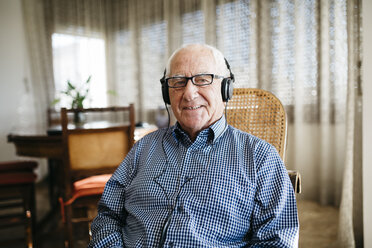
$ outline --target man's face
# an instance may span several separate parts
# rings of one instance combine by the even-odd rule
[[[169,91],[171,105],[174,115],[183,129],[185,131],[189,134],[191,139],[194,140],[200,131],[208,127],[218,120],[223,115],[224,105],[221,95],[221,79],[214,79],[212,84],[205,86],[195,86],[190,79],[184,88],[170,88]],[[209,49],[201,46],[194,47],[188,47],[178,52],[174,57],[171,63],[169,76],[185,76],[190,77],[197,74],[210,73],[220,75],[212,53]]]

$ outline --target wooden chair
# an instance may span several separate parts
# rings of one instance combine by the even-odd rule
[[[129,107],[93,108],[80,110],[85,114],[90,113],[100,113],[109,112],[121,115],[126,115],[127,119],[126,123],[117,123],[97,122],[87,123],[81,126],[75,127],[68,123],[68,113],[72,113],[76,110],[61,108],[62,131],[64,151],[64,180],[63,197],[60,198],[61,210],[62,218],[65,224],[65,247],[73,247],[73,223],[84,222],[89,224],[94,216],[87,216],[87,209],[91,208],[95,209],[107,181],[129,151],[134,142],[134,108],[131,104]],[[83,216],[77,216],[83,214]]]
[[[33,248],[35,244],[35,230],[36,218],[35,195],[34,183],[36,179],[36,175],[33,170],[37,167],[37,163],[33,161],[12,161],[10,162],[0,162],[0,227],[1,231],[0,238],[1,236],[0,247],[14,247],[9,245],[11,243],[14,245],[22,241],[24,247]],[[13,228],[21,225],[24,230],[24,238],[21,237],[18,232],[13,230]]]
[[[287,122],[286,113],[284,107],[278,98],[270,92],[261,89],[245,88],[236,88],[233,92],[233,96],[231,100],[229,100],[226,113],[227,122],[231,125],[241,130],[254,135],[266,141],[275,147],[283,161],[285,161],[285,157],[287,133]],[[287,170],[296,193],[301,193],[301,178],[299,172],[290,170]]]
[[[48,108],[47,111],[47,124],[49,127],[55,125],[60,125],[61,123],[61,116],[60,112],[53,108]]]

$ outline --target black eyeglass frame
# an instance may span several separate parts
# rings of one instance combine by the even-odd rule
[[[223,79],[226,77],[214,74],[202,73],[204,74],[200,74],[194,75],[190,77],[181,76],[177,76],[173,77],[165,78],[165,81],[168,87],[171,88],[182,88],[186,87],[187,84],[190,79],[192,83],[197,86],[204,86],[209,85],[213,83],[213,79]],[[212,78],[211,82],[210,83],[200,84],[196,84],[194,81],[195,77],[199,77],[197,76],[211,76]],[[180,86],[173,86],[169,85],[169,79],[186,79],[185,84]]]

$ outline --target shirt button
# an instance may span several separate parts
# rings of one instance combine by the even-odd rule
[[[184,205],[179,205],[177,208],[178,213],[182,213],[184,209],[183,206]]]
[[[171,248],[175,245],[174,244],[171,240],[169,243],[169,247]]]
[[[190,179],[191,181],[191,177],[187,176],[184,177],[184,182],[187,183]]]

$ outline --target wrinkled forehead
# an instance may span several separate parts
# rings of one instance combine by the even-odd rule
[[[199,48],[183,49],[174,54],[170,63],[170,70],[169,74],[172,75],[197,74],[195,73],[217,73],[217,65],[215,59],[211,50],[203,47],[197,47]]]

